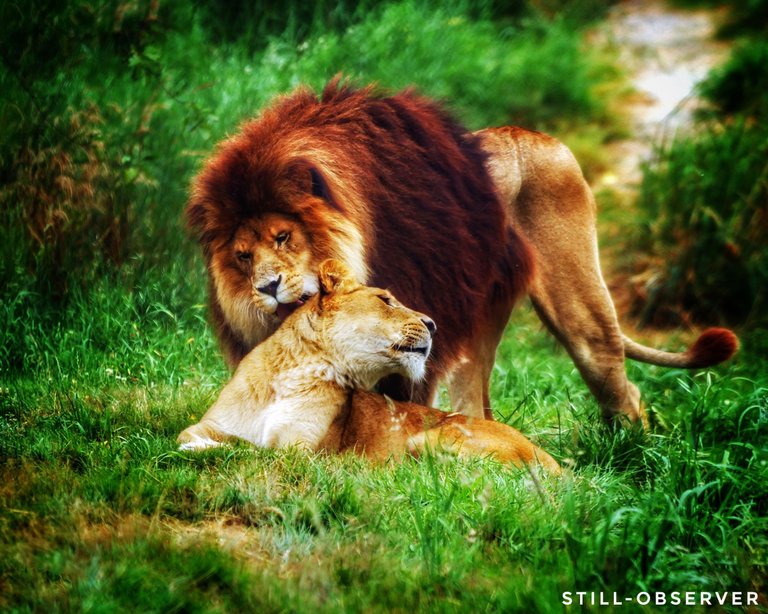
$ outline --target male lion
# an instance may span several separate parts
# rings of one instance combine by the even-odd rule
[[[263,447],[302,446],[312,451],[355,452],[377,460],[420,453],[428,449],[447,449],[461,455],[484,454],[519,465],[538,464],[551,473],[560,473],[558,462],[513,428],[497,422],[434,409],[366,392],[384,377],[395,373],[417,382],[423,378],[435,328],[433,320],[400,304],[389,291],[360,285],[343,263],[330,259],[320,264],[318,291],[304,306],[289,315],[277,331],[243,358],[233,376],[201,421],[183,431],[178,438],[182,449],[205,449],[235,437]]]
[[[380,383],[380,390],[393,398],[431,404],[439,381],[447,382],[452,406],[470,415],[491,418],[488,384],[496,349],[516,299],[527,290],[542,321],[569,352],[607,419],[645,420],[638,389],[625,376],[624,357],[655,364],[690,368],[709,366],[730,358],[738,345],[734,334],[724,329],[710,329],[685,353],[660,352],[640,345],[623,335],[598,263],[594,199],[573,156],[564,145],[542,134],[511,127],[469,133],[435,103],[409,90],[389,97],[369,88],[357,90],[333,80],[319,98],[305,88],[281,99],[219,146],[194,181],[186,214],[202,245],[209,273],[211,307],[218,335],[229,364],[235,367],[248,351],[272,334],[291,311],[317,291],[316,278],[319,262],[332,257],[344,261],[359,282],[389,288],[409,307],[431,314],[442,332],[435,340],[428,376],[413,387],[399,377]]]

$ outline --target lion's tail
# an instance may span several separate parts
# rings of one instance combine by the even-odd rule
[[[725,361],[732,357],[737,350],[739,345],[738,339],[732,331],[724,328],[709,328],[704,331],[694,343],[686,351],[677,353],[658,350],[644,346],[634,341],[625,335],[623,337],[626,357],[635,360],[660,366],[687,368],[702,368],[712,366]]]

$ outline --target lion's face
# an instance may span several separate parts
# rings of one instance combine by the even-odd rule
[[[309,239],[300,223],[286,216],[272,213],[245,221],[238,227],[229,243],[222,248],[215,251],[212,257],[212,272],[219,302],[226,316],[231,320],[241,324],[239,329],[247,334],[252,331],[254,345],[263,335],[263,328],[274,329],[289,314],[317,292],[317,267]]]
[[[361,387],[370,388],[385,376],[399,374],[413,381],[420,381],[425,375],[426,361],[432,346],[432,338],[436,330],[436,324],[427,316],[404,306],[387,290],[360,285],[339,261],[329,260],[320,265],[320,295],[317,300],[319,317],[316,326],[321,333],[325,348],[333,357],[336,365],[343,365]]]

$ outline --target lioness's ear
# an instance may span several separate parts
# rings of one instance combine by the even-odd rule
[[[348,292],[359,285],[348,267],[341,261],[334,259],[327,259],[320,264],[318,272],[320,293],[324,295],[334,292]]]

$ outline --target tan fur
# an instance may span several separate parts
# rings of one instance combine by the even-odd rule
[[[627,379],[624,362],[626,357],[660,365],[690,368],[713,365],[728,358],[736,351],[738,343],[732,332],[722,329],[709,329],[687,353],[663,352],[642,346],[622,334],[612,300],[601,273],[597,246],[595,201],[576,160],[566,146],[545,134],[508,127],[479,131],[483,147],[489,155],[488,168],[508,217],[508,223],[524,235],[534,253],[536,270],[529,294],[536,312],[547,327],[566,348],[608,420],[623,419],[648,424],[638,388]],[[484,415],[480,399],[485,399],[487,416],[488,382],[495,355],[509,313],[500,309],[465,351],[465,360],[457,362],[447,381],[452,404],[475,416]]]
[[[409,454],[418,456],[426,452],[444,451],[463,456],[490,456],[500,461],[521,465],[540,466],[550,473],[559,474],[561,470],[557,462],[546,452],[535,445],[517,430],[505,424],[480,418],[474,418],[458,413],[449,413],[408,402],[396,402],[382,395],[359,390],[354,392],[350,404],[339,413],[321,446],[325,449],[342,452],[352,451],[378,461]]]
[[[330,260],[320,264],[319,291],[243,359],[232,378],[200,422],[182,432],[178,439],[182,449],[201,449],[216,446],[230,438],[240,438],[262,447],[302,446],[312,451],[324,450],[332,452],[352,451],[380,460],[409,453],[418,455],[429,449],[444,449],[461,455],[482,454],[517,464],[537,464],[556,474],[560,468],[554,459],[507,425],[445,412],[411,403],[395,402],[384,396],[367,392],[382,378],[395,373],[416,381],[424,377],[426,360],[431,348],[434,323],[426,316],[401,305],[389,292],[357,283],[351,271],[338,261]]]
[[[646,420],[638,389],[627,379],[624,364],[624,343],[613,304],[600,270],[595,223],[596,209],[592,194],[575,159],[563,144],[543,134],[516,128],[499,128],[479,132],[484,148],[489,155],[488,168],[508,216],[508,223],[523,233],[534,252],[536,271],[529,293],[535,309],[543,322],[568,351],[593,394],[598,399],[606,419],[622,415],[633,422]],[[472,415],[483,416],[477,400],[488,397],[488,381],[494,358],[508,315],[502,310],[466,350],[467,361],[457,365],[447,381],[452,404],[458,402]]]

